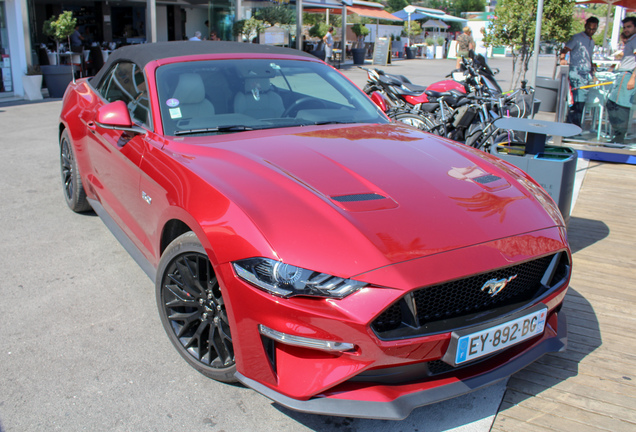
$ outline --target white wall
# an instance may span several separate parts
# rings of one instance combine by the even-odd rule
[[[187,39],[193,37],[196,31],[200,31],[203,37],[207,37],[207,27],[205,26],[205,22],[208,18],[207,5],[204,7],[188,7],[184,8],[186,12],[186,24],[185,28]]]

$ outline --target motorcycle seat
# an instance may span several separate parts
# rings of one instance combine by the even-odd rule
[[[425,86],[423,86],[410,83],[403,82],[402,85],[412,92],[417,93],[423,93],[428,88]]]
[[[429,96],[435,98],[439,98],[445,96],[454,96],[452,92],[450,91],[443,92],[439,92],[431,90],[426,90],[425,93]]]

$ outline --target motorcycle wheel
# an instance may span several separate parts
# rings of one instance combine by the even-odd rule
[[[428,118],[418,115],[411,113],[405,113],[403,112],[390,115],[391,119],[396,122],[404,123],[417,128],[426,132],[430,132],[436,127]]]

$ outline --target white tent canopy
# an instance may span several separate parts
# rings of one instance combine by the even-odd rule
[[[429,28],[446,29],[450,26],[438,20],[434,20],[430,19],[428,20],[422,24],[422,28]]]

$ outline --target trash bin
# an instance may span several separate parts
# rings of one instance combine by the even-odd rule
[[[497,146],[497,156],[526,172],[540,184],[553,199],[559,208],[566,222],[569,220],[576,172],[577,154],[573,149],[566,147],[545,146],[545,150],[536,154],[524,154],[524,144],[510,145]]]
[[[537,77],[535,85],[535,98],[541,100],[540,109],[541,111],[550,112],[556,112],[556,105],[560,81],[544,77]]]

